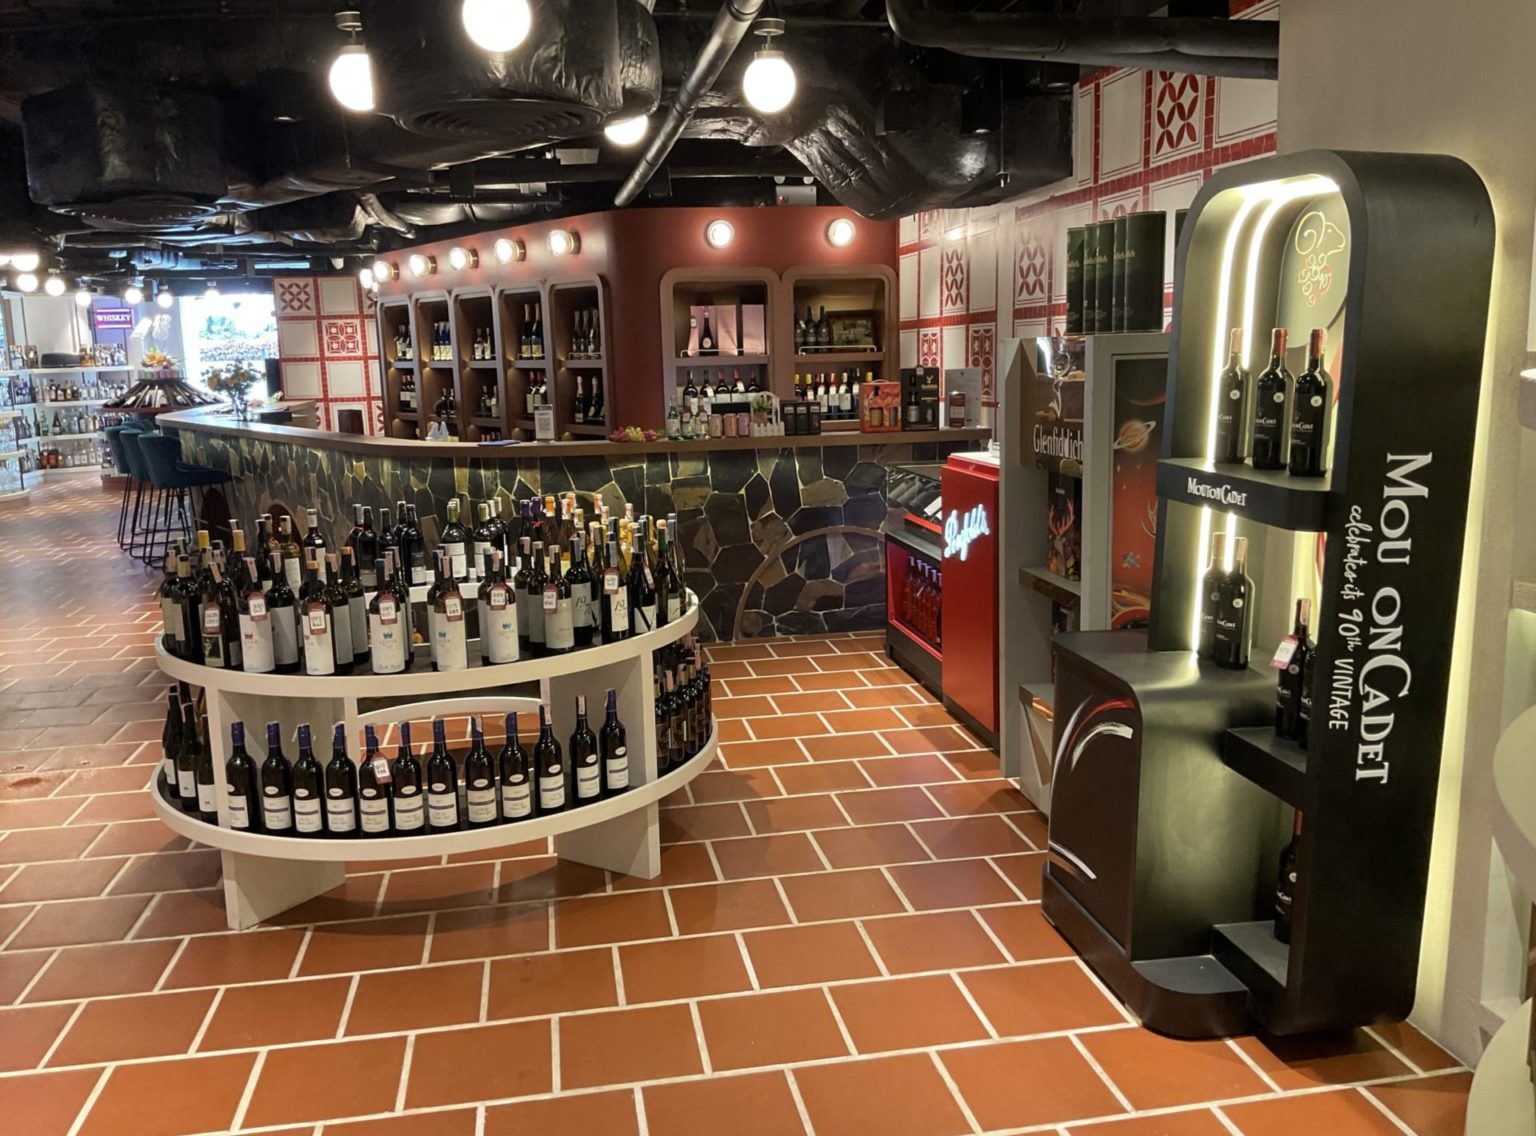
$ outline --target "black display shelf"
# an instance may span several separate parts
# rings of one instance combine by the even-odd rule
[[[1254,727],[1229,730],[1225,735],[1221,757],[1227,766],[1290,805],[1305,812],[1310,809],[1313,787],[1307,776],[1307,754],[1296,743],[1278,738],[1271,727]]]
[[[1292,531],[1315,532],[1327,529],[1332,503],[1332,474],[1319,478],[1299,478],[1282,471],[1256,470],[1246,465],[1217,465],[1201,459],[1164,459],[1158,464],[1157,487],[1160,497],[1190,505],[1208,506],[1258,523]]]
[[[1249,988],[1274,997],[1281,996],[1287,983],[1289,963],[1289,947],[1275,936],[1273,920],[1264,920],[1218,925],[1214,928],[1213,955]]]
[[[908,551],[936,565],[942,562],[942,547],[923,530],[903,527],[888,529],[885,534],[888,540]]]

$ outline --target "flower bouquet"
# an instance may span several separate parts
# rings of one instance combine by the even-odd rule
[[[178,373],[178,365],[176,360],[156,348],[150,348],[143,353],[141,364],[142,369],[151,372],[158,378],[176,378]]]
[[[265,376],[259,376],[240,362],[210,369],[204,378],[211,392],[228,396],[232,412],[237,421],[244,422],[249,420],[249,396],[252,389]]]

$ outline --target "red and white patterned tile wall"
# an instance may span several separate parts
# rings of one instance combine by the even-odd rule
[[[274,278],[274,292],[284,389],[290,398],[315,400],[322,429],[334,429],[337,409],[354,408],[364,410],[365,427],[370,434],[382,432],[381,381],[375,331],[373,298],[362,290],[355,276],[296,276]]]
[[[979,367],[983,372],[985,397],[990,398],[998,336],[1033,337],[1061,329],[1065,317],[1065,251],[1067,228],[1136,211],[1159,210],[1168,213],[1165,307],[1172,309],[1173,213],[1188,206],[1206,177],[1222,166],[1271,153],[1275,149],[1276,89],[1274,82],[1106,68],[1087,77],[1076,86],[1073,178],[1022,200],[979,209],[934,211],[902,219],[900,234],[900,350],[902,366]],[[1277,19],[1280,0],[1239,0],[1232,9],[1243,18]]]

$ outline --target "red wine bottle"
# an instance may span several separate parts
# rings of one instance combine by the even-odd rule
[[[1285,328],[1275,328],[1272,332],[1272,344],[1269,364],[1256,380],[1253,418],[1252,465],[1255,470],[1278,470],[1286,468],[1288,460],[1290,408],[1295,380],[1283,363],[1287,345],[1287,332]]]
[[[578,695],[576,699],[576,726],[569,743],[570,763],[573,774],[575,804],[579,805],[593,802],[601,798],[603,793],[603,765],[600,757],[597,737],[588,723],[586,695]]]
[[[534,773],[530,756],[521,744],[518,734],[518,714],[509,712],[505,719],[505,743],[498,756],[498,781],[502,818],[508,823],[528,819],[535,815],[533,786]]]
[[[375,726],[369,725],[365,727],[365,755],[358,772],[359,829],[364,839],[388,835],[391,827],[390,811],[392,778],[389,763],[380,753]]]
[[[259,773],[262,797],[262,828],[267,834],[290,835],[294,826],[292,799],[293,790],[291,766],[281,748],[281,725],[277,722],[269,722],[266,727],[268,753]]]
[[[346,726],[338,722],[333,729],[333,754],[325,769],[325,803],[326,825],[329,835],[339,839],[353,839],[358,832],[358,809],[357,805],[358,785],[357,772],[347,752]]]
[[[1217,463],[1241,464],[1247,456],[1246,436],[1249,420],[1249,395],[1250,375],[1241,362],[1243,335],[1241,328],[1232,328],[1231,345],[1228,363],[1219,380],[1219,395],[1216,416],[1216,441],[1214,459]]]
[[[495,762],[486,748],[480,717],[472,717],[470,721],[472,742],[464,761],[464,779],[466,794],[466,819],[469,828],[482,828],[497,824],[500,818],[498,808],[498,788]]]
[[[391,765],[391,775],[393,806],[393,828],[397,835],[412,836],[426,833],[426,807],[422,766],[411,750],[409,721],[399,723],[399,746],[396,759]]]
[[[435,833],[458,831],[460,818],[457,790],[457,767],[446,741],[445,723],[440,718],[433,721],[433,748],[426,767],[428,829]]]
[[[1327,452],[1333,385],[1324,368],[1325,329],[1312,329],[1310,337],[1307,369],[1296,382],[1290,420],[1290,448],[1288,468],[1292,476],[1319,477],[1327,472]]]

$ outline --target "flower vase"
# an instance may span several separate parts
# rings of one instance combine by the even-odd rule
[[[251,417],[250,408],[246,395],[242,393],[231,398],[230,408],[233,419],[239,425],[249,424]]]

